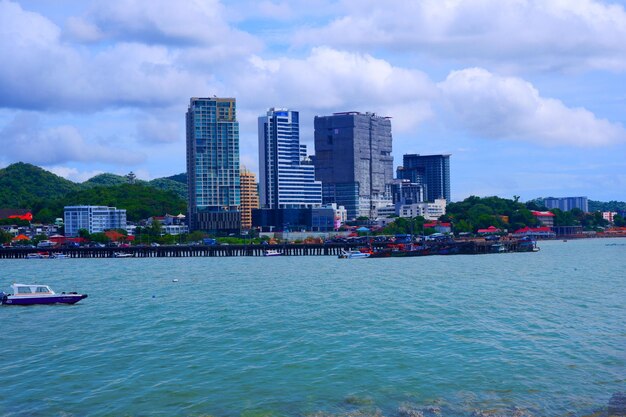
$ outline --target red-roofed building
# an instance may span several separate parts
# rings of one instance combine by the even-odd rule
[[[441,233],[450,233],[452,228],[450,223],[434,222],[430,222],[432,223],[424,223],[424,229],[426,229],[430,228],[435,230],[436,232]]]
[[[493,234],[500,233],[501,231],[501,229],[497,228],[493,225],[485,229],[478,229],[477,232],[479,234],[485,235],[486,234]]]
[[[516,230],[513,234],[513,236],[518,237],[523,237],[527,236],[535,238],[554,238],[556,235],[550,227],[544,226],[535,228],[525,227],[521,229]]]
[[[553,213],[549,211],[532,211],[531,213],[541,224],[541,225],[550,227],[554,226],[554,217],[555,217],[554,213]]]

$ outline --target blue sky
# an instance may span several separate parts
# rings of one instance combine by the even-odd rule
[[[293,1],[141,0],[0,1],[0,168],[18,161],[31,162],[72,180],[81,181],[101,172],[126,173],[132,170],[145,180],[185,171],[184,115],[190,96],[219,96],[237,97],[242,163],[256,172],[258,164],[256,118],[270,107],[288,107],[301,111],[301,139],[313,154],[313,116],[342,111],[372,111],[392,118],[395,166],[400,164],[404,153],[451,153],[453,201],[472,195],[532,198],[544,196],[585,196],[597,200],[626,200],[626,14],[623,1],[563,0],[424,0],[420,1],[326,0]]]

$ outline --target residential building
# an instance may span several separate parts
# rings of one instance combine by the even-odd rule
[[[252,227],[252,209],[259,209],[259,198],[258,187],[255,174],[244,167],[242,167],[240,175],[241,195],[241,228],[246,231]]]
[[[554,226],[554,220],[555,216],[552,212],[548,211],[531,211],[531,213],[539,222],[543,226],[550,227]]]
[[[401,205],[414,204],[424,202],[424,185],[419,183],[414,183],[407,179],[395,179],[391,185],[392,200],[394,204],[403,204]]]
[[[389,186],[393,180],[392,136],[390,118],[377,116],[373,113],[347,112],[345,113],[335,113],[330,116],[317,116],[314,121],[315,135],[315,165],[316,179],[322,182],[322,199],[324,204],[335,203],[346,208],[349,220],[362,216],[374,218],[376,208],[388,205],[391,201]]]
[[[433,202],[424,202],[409,204],[398,203],[395,205],[396,213],[399,217],[412,218],[420,216],[425,218],[427,220],[436,220],[446,214],[446,207],[447,203],[445,199],[437,199]]]
[[[114,207],[98,206],[66,206],[64,209],[64,214],[65,236],[70,237],[75,237],[79,235],[79,229],[86,229],[90,234],[103,232],[110,229],[126,229],[127,224],[126,213],[126,209],[118,209]]]
[[[322,202],[322,187],[320,182],[315,180],[315,169],[312,162],[307,156],[306,145],[300,144],[299,123],[299,111],[279,108],[270,108],[265,116],[258,117],[259,160],[259,177],[260,207],[269,209],[319,207]]]
[[[588,212],[588,201],[587,197],[570,197],[556,198],[550,197],[544,199],[544,205],[549,209],[553,209],[557,208],[563,211],[569,211],[575,208],[582,210],[584,212]]]
[[[215,97],[203,98],[192,97],[186,115],[188,194],[188,223],[191,231],[202,230],[214,233],[239,233],[241,224],[240,213],[240,169],[239,146],[239,127],[236,116],[236,100],[232,98],[219,98]]]
[[[432,155],[406,154],[403,157],[403,165],[397,168],[397,178],[407,180],[411,183],[422,185],[425,190],[425,200],[431,202],[437,199],[446,199],[449,203],[451,199],[450,172],[450,154]]]

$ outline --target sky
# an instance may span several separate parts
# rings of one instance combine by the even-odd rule
[[[146,180],[185,172],[185,115],[190,97],[236,97],[239,124],[241,163],[254,172],[259,170],[257,120],[270,106],[300,110],[301,140],[313,155],[313,116],[346,111],[372,112],[392,118],[394,168],[402,163],[402,154],[451,154],[451,196],[455,202],[471,196],[521,197],[522,202],[539,197],[587,196],[590,200],[626,200],[626,1],[579,0],[290,0],[179,0],[0,0],[0,168],[19,161],[35,164],[78,183],[104,171],[123,175],[131,171]]]

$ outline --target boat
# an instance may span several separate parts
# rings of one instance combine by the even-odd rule
[[[26,259],[47,259],[50,257],[49,253],[45,252],[39,252],[35,253],[29,253],[26,255]]]
[[[338,257],[338,258],[343,259],[362,259],[370,257],[370,253],[368,252],[354,251],[348,251],[342,250],[342,252]]]
[[[283,253],[277,250],[271,249],[264,251],[263,257],[264,256],[282,256],[283,254]]]
[[[67,255],[62,253],[52,253],[49,258],[52,259],[66,259],[71,258]]]
[[[135,256],[131,253],[118,252],[114,252],[113,255],[113,257],[118,258],[129,258]]]
[[[19,284],[15,283],[11,285],[12,293],[5,293],[0,291],[0,304],[11,305],[57,304],[58,303],[67,304],[74,304],[83,299],[89,296],[86,294],[79,294],[75,292],[63,292],[59,294],[55,293],[49,286],[38,284]]]

